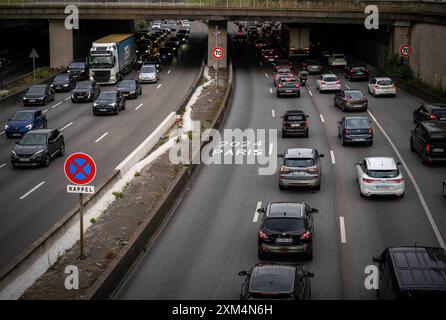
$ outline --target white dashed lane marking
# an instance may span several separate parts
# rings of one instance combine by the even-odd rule
[[[260,209],[260,208],[262,204],[263,203],[259,201],[257,204],[254,215],[253,220],[253,221],[255,224],[258,220],[259,214],[257,210]]]
[[[41,182],[29,191],[22,196],[21,195],[20,200],[22,200],[28,196],[37,189],[45,183],[45,181],[43,181]]]
[[[94,141],[96,143],[103,139],[104,137],[108,135],[108,132],[105,133],[97,139]]]

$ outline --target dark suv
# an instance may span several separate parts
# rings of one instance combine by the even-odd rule
[[[279,254],[304,255],[307,260],[313,260],[313,246],[312,242],[314,233],[313,216],[318,210],[305,203],[293,202],[276,202],[274,203],[268,203],[266,208],[257,209],[259,213],[263,213],[263,217],[258,236],[258,253],[259,259],[265,259],[268,254]]]
[[[291,264],[257,264],[248,271],[244,270],[239,272],[239,276],[247,277],[243,284],[239,300],[307,300],[311,299],[311,285],[310,278],[314,278],[314,274],[307,271],[300,266]]]
[[[68,75],[69,73],[70,77],[76,81],[83,80],[88,80],[89,78],[89,68],[88,64],[84,61],[72,61],[69,65],[68,70]]]
[[[352,63],[354,64],[350,64],[345,67],[345,78],[351,81],[355,79],[356,80],[364,80],[368,81],[369,77],[369,72],[367,68],[364,64],[360,63]]]
[[[118,115],[121,110],[125,110],[126,104],[125,98],[122,92],[118,91],[109,91],[107,92],[102,92],[94,102],[93,107],[93,115],[97,115],[101,113],[112,113]]]
[[[416,247],[406,247],[388,248],[379,256],[373,257],[373,262],[379,263],[379,289],[377,292],[378,298],[384,300],[429,300],[446,301],[446,250],[442,248],[430,247]]]
[[[446,121],[427,121],[425,122],[420,122],[416,125],[415,129],[411,130],[410,145],[411,151],[418,153],[421,157],[422,163],[426,164],[430,164],[434,162],[446,162]]]
[[[99,84],[98,85],[96,81],[82,81],[77,83],[75,88],[74,89],[71,93],[71,101],[74,103],[82,101],[94,101],[99,95],[101,90]]]
[[[343,117],[338,123],[338,136],[341,140],[344,147],[348,143],[365,143],[369,145],[373,145],[373,131],[371,121],[366,117],[360,116],[355,117]]]
[[[305,137],[309,137],[309,130],[307,118],[308,116],[303,111],[299,110],[288,110],[282,118],[283,119],[282,124],[282,137],[285,138],[291,135],[301,135]]]
[[[413,113],[413,123],[417,123],[421,121],[438,120],[446,120],[446,104],[425,104],[416,109]]]

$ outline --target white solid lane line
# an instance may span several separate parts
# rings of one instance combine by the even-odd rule
[[[268,75],[269,74],[265,73],[265,77],[268,78]]]
[[[103,139],[104,137],[108,135],[108,132],[105,133],[97,139],[94,141],[96,143]]]
[[[347,85],[345,85],[346,88],[350,90],[351,88]]]
[[[270,94],[274,93],[273,92],[273,89],[271,88],[269,88]]]
[[[6,163],[4,163],[0,165],[0,168],[2,168],[6,166]]]
[[[322,123],[326,123],[325,122],[324,118],[322,114],[320,114],[320,118]]]
[[[386,132],[374,116],[368,109],[367,112],[378,127],[388,141],[407,173],[416,191],[422,205],[424,209],[426,215],[431,225],[435,235],[439,243],[442,248],[446,248],[445,243],[437,226],[434,220],[431,212],[423,196],[420,188],[413,175],[411,171],[404,160],[396,146],[390,138]]]
[[[5,131],[1,131],[0,134],[1,135],[5,133]]]
[[[18,199],[23,200],[25,198],[41,186],[46,182],[44,181],[41,182],[25,194]]]
[[[61,103],[62,105],[62,102],[58,102],[58,103],[51,107],[51,109],[53,109],[60,105]]]
[[[60,131],[63,131],[64,130],[73,124],[73,122],[71,122],[69,123],[60,129]]]
[[[346,237],[345,228],[345,224],[344,217],[340,216],[340,225],[341,239],[341,243],[346,243]]]
[[[143,103],[139,104],[135,109],[135,111],[139,109],[139,108],[143,106]]]
[[[333,150],[330,150],[330,155],[332,164],[335,164],[336,163],[335,158],[335,156]]]
[[[171,70],[168,70],[167,74],[170,74]]]
[[[263,203],[259,201],[257,204],[256,209],[254,215],[253,221],[255,224],[258,220],[259,214],[257,210],[260,209],[260,208],[262,204]]]
[[[70,99],[72,97],[70,96],[69,96],[65,99],[63,100],[66,101]]]
[[[308,90],[308,91],[311,97],[312,96],[314,95],[312,93],[311,90]]]
[[[163,84],[159,84],[157,87],[158,90],[162,85]]]
[[[272,109],[272,116],[274,119],[275,115],[275,111],[276,110]]]

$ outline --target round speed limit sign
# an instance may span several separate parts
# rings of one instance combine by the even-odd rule
[[[405,58],[409,57],[412,52],[412,49],[409,44],[405,44],[400,47],[400,55]]]
[[[219,47],[215,47],[212,51],[212,54],[215,59],[220,59],[224,57],[224,52],[223,48]]]

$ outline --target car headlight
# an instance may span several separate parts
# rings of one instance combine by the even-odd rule
[[[8,124],[7,126],[6,124],[4,129],[7,130],[9,128]]]
[[[64,84],[63,87],[68,87],[68,84]]]
[[[114,107],[118,104],[115,102],[111,104],[109,105],[113,107]]]
[[[26,129],[31,130],[32,128],[32,124],[30,124],[26,126]]]
[[[17,157],[17,155],[15,151],[13,150],[12,149],[11,154],[12,156]]]
[[[43,153],[43,150],[41,150],[37,151],[37,152],[33,154],[33,157],[37,156]]]
[[[95,107],[99,105],[97,103],[93,103],[94,108]]]
[[[135,94],[135,91],[130,91],[130,94]]]

